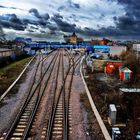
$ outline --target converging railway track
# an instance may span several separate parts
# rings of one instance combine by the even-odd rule
[[[79,64],[81,57],[76,58],[67,50],[60,49],[53,52],[46,57],[41,54],[42,53],[38,54],[39,59],[34,73],[34,77],[26,99],[20,110],[17,115],[13,123],[6,134],[2,139],[7,140],[23,140],[27,139],[50,140],[56,139],[60,140],[65,139],[63,140],[71,139],[72,127],[71,120],[72,122],[72,109],[70,101],[70,96],[73,78],[76,66]],[[47,60],[52,54],[53,56],[50,62],[47,62]],[[46,68],[46,61],[48,66]],[[67,67],[64,66],[67,65]]]

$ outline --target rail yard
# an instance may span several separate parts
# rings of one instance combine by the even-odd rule
[[[80,102],[80,98],[81,94],[85,94],[85,90],[82,82],[80,76],[80,63],[82,55],[79,53],[73,55],[69,50],[59,49],[54,51],[47,55],[44,55],[39,51],[34,58],[34,63],[30,67],[27,73],[27,80],[21,84],[18,92],[13,95],[12,91],[9,93],[11,97],[6,97],[2,100],[0,108],[1,108],[1,115],[0,119],[4,120],[0,122],[1,128],[1,139],[7,140],[34,139],[48,139],[46,140],[55,139],[81,139],[85,140],[90,138],[88,134],[88,120],[86,114],[85,116],[86,110]],[[99,126],[96,126],[99,130],[101,136],[102,134]],[[101,138],[104,139],[102,135]],[[92,119],[96,120],[95,118]]]

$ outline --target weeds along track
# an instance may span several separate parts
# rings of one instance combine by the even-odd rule
[[[44,87],[41,86],[42,82],[46,76],[47,75],[48,75],[46,79],[46,84],[50,77],[51,73],[54,68],[55,63],[58,56],[59,51],[55,52],[52,53],[55,53],[54,56],[50,62],[47,68],[43,71],[43,69],[42,69],[44,61],[48,60],[47,59],[46,56],[44,59],[42,54],[39,54],[38,58],[39,57],[40,57],[35,71],[33,80],[30,88],[29,91],[28,95],[24,103],[20,109],[20,110],[15,119],[9,130],[6,135],[4,139],[7,140],[11,139],[12,140],[21,140],[27,139],[30,129],[34,120],[35,115],[38,107],[40,103],[42,97],[44,93],[45,87],[46,89],[45,85]],[[42,87],[42,92],[41,90]],[[49,57],[48,55],[47,57]]]

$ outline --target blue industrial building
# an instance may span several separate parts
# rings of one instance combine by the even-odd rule
[[[104,45],[94,45],[93,48],[94,48],[94,52],[97,53],[109,53],[110,51],[110,46]]]

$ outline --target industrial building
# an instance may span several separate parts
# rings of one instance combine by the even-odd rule
[[[117,55],[117,56],[121,55],[121,53],[125,51],[126,52],[127,51],[127,47],[126,46],[122,46],[114,45],[115,46],[110,46],[110,55],[113,56]]]
[[[140,57],[140,44],[133,44],[133,52],[138,56],[136,57]]]

